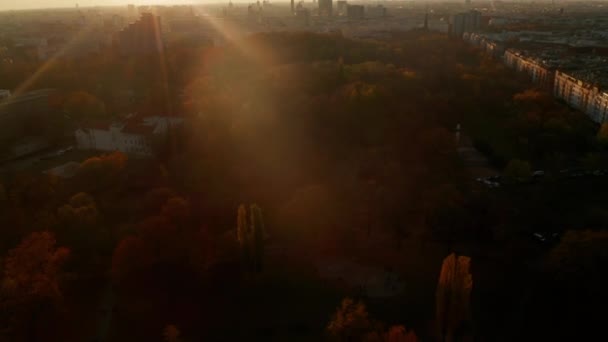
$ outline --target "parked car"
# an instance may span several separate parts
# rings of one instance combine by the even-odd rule
[[[535,178],[539,178],[544,176],[545,174],[546,173],[542,170],[537,170],[532,173],[532,177]]]
[[[541,232],[534,232],[532,235],[533,238],[539,242],[544,243],[549,243],[557,241],[559,238],[559,234],[554,232],[553,233]]]

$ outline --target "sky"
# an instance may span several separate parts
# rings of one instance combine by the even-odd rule
[[[21,9],[43,8],[58,7],[74,7],[78,3],[81,7],[92,6],[108,6],[132,4],[151,4],[149,3],[163,4],[200,3],[211,2],[218,2],[215,0],[0,0],[0,10]]]

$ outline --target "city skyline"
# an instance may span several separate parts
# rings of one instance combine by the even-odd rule
[[[140,5],[189,5],[221,3],[227,3],[231,0],[24,0],[17,2],[6,0],[0,1],[0,11],[15,10],[25,10],[51,8],[74,8],[77,4],[81,7],[110,6],[121,6],[129,4]],[[464,0],[449,0],[445,1],[437,0],[414,0],[410,2],[447,2],[456,3],[460,2],[464,3]],[[233,0],[232,3],[250,3],[256,1],[250,0]],[[289,3],[291,0],[275,0],[274,3]],[[545,0],[543,1],[535,1],[538,3],[551,3],[553,0]],[[490,1],[473,1],[472,4],[479,3],[485,3]],[[562,3],[569,2],[577,2],[575,1],[558,1]],[[305,3],[312,3],[312,0],[309,0]],[[398,2],[396,1],[389,1],[387,2]],[[525,2],[530,0],[522,0]]]

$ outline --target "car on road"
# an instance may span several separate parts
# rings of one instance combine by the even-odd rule
[[[547,243],[551,243],[556,241],[559,240],[559,234],[555,232],[551,233],[545,232],[533,232],[532,237],[537,241],[544,244]]]
[[[542,170],[537,170],[532,173],[532,177],[535,178],[539,178],[544,176],[545,174],[546,173]]]

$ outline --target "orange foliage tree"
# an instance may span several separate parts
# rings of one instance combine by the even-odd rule
[[[26,236],[17,247],[9,251],[4,263],[3,277],[0,289],[0,304],[2,308],[2,316],[7,315],[0,321],[8,323],[7,329],[13,334],[28,333],[30,339],[36,339],[32,335],[36,333],[38,323],[44,313],[62,298],[60,287],[60,282],[63,274],[61,270],[62,266],[69,255],[69,250],[61,247],[57,248],[54,235],[49,232],[36,232]]]
[[[389,329],[385,336],[385,342],[417,342],[419,341],[417,336],[413,330],[407,331],[405,327],[401,325],[397,325],[389,328]]]
[[[440,336],[442,341],[453,341],[456,330],[460,329],[464,324],[470,320],[470,295],[473,284],[472,276],[470,272],[470,258],[465,256],[457,256],[453,253],[444,259],[441,270],[436,293],[436,318],[439,329]]]
[[[341,341],[348,341],[359,340],[369,332],[371,325],[365,305],[361,302],[356,302],[349,298],[345,298],[337,309],[336,312],[327,327],[328,333],[333,337]]]

